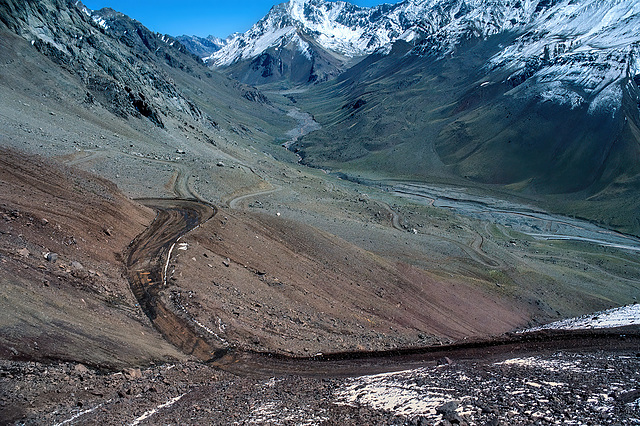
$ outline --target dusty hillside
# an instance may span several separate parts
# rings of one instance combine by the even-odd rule
[[[232,346],[238,346],[260,351],[273,351],[301,355],[348,350],[373,350],[424,345],[472,336],[500,334],[515,329],[531,319],[527,310],[458,279],[445,280],[403,263],[394,263],[314,228],[274,216],[221,210],[218,215],[181,241],[174,252],[169,267],[171,287],[165,293],[174,306],[180,306],[211,331],[211,338]]]
[[[154,359],[181,358],[180,354],[158,336],[137,306],[123,275],[121,256],[130,242],[154,218],[154,213],[124,197],[112,183],[39,157],[29,156],[3,148],[0,155],[0,232],[2,239],[0,250],[0,313],[0,354],[7,359],[67,359],[99,366],[113,367],[150,362]]]

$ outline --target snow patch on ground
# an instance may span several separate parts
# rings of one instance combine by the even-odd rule
[[[640,325],[640,304],[634,304],[578,317],[559,321],[522,331],[527,332],[543,330],[569,330],[609,328],[636,325]]]
[[[80,411],[74,415],[70,418],[59,423],[54,424],[54,426],[62,426],[66,424],[71,424],[77,420],[78,418],[83,416],[83,415],[91,413],[105,405],[101,403],[94,407],[86,410]],[[107,403],[111,402],[111,400],[109,400],[105,403]]]
[[[356,406],[361,405],[367,405],[377,409],[388,411],[400,416],[413,416],[420,415],[435,420],[441,420],[442,416],[436,412],[437,408],[449,401],[455,399],[451,394],[452,389],[430,386],[420,383],[420,378],[428,378],[432,372],[423,368],[414,370],[365,376],[352,379],[347,385],[336,393],[337,399],[337,404]],[[429,379],[424,383],[432,383]]]
[[[484,424],[490,421],[499,424],[531,424],[543,421],[550,424],[558,424],[558,419],[563,419],[563,424],[587,424],[580,421],[587,417],[600,419],[599,424],[609,424],[614,419],[626,419],[640,407],[634,396],[625,408],[620,406],[624,395],[635,392],[637,380],[635,372],[629,375],[640,358],[633,356],[607,356],[606,364],[592,355],[559,352],[552,355],[520,356],[480,366],[472,371],[460,364],[426,367],[396,372],[370,375],[348,379],[334,391],[335,404],[356,407],[368,407],[412,420],[409,424],[440,424],[446,416],[458,417],[469,424]],[[492,399],[499,398],[500,404],[490,403]],[[625,413],[621,418],[620,409]]]
[[[553,372],[565,371],[574,372],[579,372],[583,371],[583,367],[579,363],[565,360],[549,360],[536,357],[527,357],[523,358],[516,358],[508,359],[504,361],[493,364],[499,366],[514,366],[524,368],[537,368],[547,370]],[[553,386],[557,385],[555,382]]]
[[[175,397],[164,403],[159,405],[155,408],[147,411],[133,421],[129,426],[134,426],[139,424],[145,420],[151,417],[155,414],[161,409],[169,407],[177,402],[187,394],[185,393]]]

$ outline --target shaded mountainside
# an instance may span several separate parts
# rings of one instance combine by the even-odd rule
[[[227,41],[214,36],[203,37],[182,35],[182,36],[175,37],[191,52],[201,58],[208,56],[219,50],[226,44]]]
[[[340,74],[346,67],[348,59],[340,55],[325,49],[316,42],[313,38],[298,30],[293,30],[282,39],[278,45],[272,46],[263,51],[258,55],[246,61],[237,61],[224,68],[224,72],[231,77],[244,83],[257,85],[274,83],[279,84],[307,84],[326,81]]]
[[[451,38],[457,42],[436,44],[428,37],[417,43],[396,42],[392,50],[371,55],[333,80],[297,96],[323,128],[305,137],[295,147],[309,164],[371,175],[373,171],[384,176],[423,181],[443,179],[464,185],[478,185],[542,200],[557,211],[588,218],[626,232],[640,233],[640,206],[637,195],[640,190],[640,121],[637,54],[638,38],[633,31],[640,23],[639,7],[633,2],[561,2],[538,7],[527,27],[487,35],[480,31],[468,38]],[[603,21],[592,16],[606,16]]]
[[[6,2],[0,13],[9,29],[26,39],[40,52],[67,71],[78,76],[87,87],[87,101],[91,102],[95,99],[118,116],[144,116],[158,126],[163,127],[159,103],[174,100],[172,109],[199,117],[202,113],[183,96],[162,67],[161,63],[192,72],[198,61],[183,47],[179,44],[174,48],[172,43],[155,35],[138,23],[110,9],[104,9],[97,13],[92,12],[75,2],[53,0],[49,2]],[[169,113],[168,109],[163,109],[164,114]]]
[[[275,113],[256,101],[261,99],[255,89],[230,80],[206,68],[198,57],[189,52],[177,39],[150,31],[139,22],[109,8],[91,12],[78,1],[62,0],[13,2],[13,0],[5,0],[0,3],[0,21],[9,33],[2,38],[8,39],[16,35],[30,43],[32,47],[58,66],[60,70],[70,74],[83,92],[77,103],[87,105],[98,104],[121,118],[136,117],[148,120],[158,127],[163,128],[167,119],[194,122],[210,130],[235,128],[245,115],[249,122],[255,121],[258,110],[267,116]],[[233,116],[225,112],[231,105],[235,108]],[[19,51],[23,47],[7,45],[7,48]],[[7,79],[14,78],[8,73]]]

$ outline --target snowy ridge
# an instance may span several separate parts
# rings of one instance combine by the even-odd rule
[[[565,0],[533,17],[517,40],[491,59],[488,69],[504,69],[511,73],[509,80],[517,81],[529,78],[542,86],[542,98],[577,107],[586,102],[590,102],[588,112],[592,114],[605,110],[615,114],[623,95],[623,86],[639,73],[638,60],[638,46],[640,42],[640,4],[633,0],[583,0],[578,2]],[[578,86],[579,90],[567,89],[573,85]],[[621,85],[611,85],[619,81]]]
[[[459,41],[473,37],[485,37],[515,28],[529,22],[537,10],[539,0],[498,0],[488,3],[484,0],[406,0],[394,5],[384,4],[370,8],[359,7],[342,1],[308,0],[291,0],[273,8],[266,16],[245,33],[232,36],[227,46],[205,59],[215,66],[225,66],[240,60],[251,59],[270,47],[276,47],[285,40],[277,35],[283,30],[288,34],[296,30],[311,36],[325,49],[350,57],[364,56],[380,49],[389,51],[392,43],[398,40],[414,41],[425,40],[418,52],[451,51]]]
[[[293,43],[301,44],[303,34],[312,38],[324,48],[348,57],[362,56],[373,52],[377,49],[388,45],[400,37],[411,38],[413,33],[409,30],[418,14],[408,12],[404,14],[403,5],[413,5],[413,3],[402,3],[393,6],[381,5],[374,8],[362,8],[342,1],[330,2],[322,0],[290,0],[289,2],[274,6],[268,14],[245,33],[232,35],[225,47],[204,60],[215,66],[229,65],[237,61],[250,59],[257,56],[267,49],[273,47],[284,47]]]
[[[272,8],[268,14],[245,33],[231,36],[226,45],[204,60],[214,66],[227,66],[237,62],[254,58],[271,48],[297,47],[309,57],[313,55],[306,40],[312,40],[325,49],[347,58],[363,56],[375,52],[387,53],[395,41],[404,40],[414,44],[413,55],[443,57],[454,54],[460,43],[473,38],[482,39],[498,34],[511,34],[516,36],[514,41],[488,61],[485,72],[502,71],[514,87],[529,79],[537,86],[517,94],[529,98],[536,95],[543,100],[568,105],[573,109],[585,106],[591,114],[602,112],[614,114],[620,107],[624,86],[640,73],[638,50],[640,43],[640,3],[635,0],[492,0],[408,0],[392,5],[385,4],[370,8],[358,7],[342,1],[308,0],[292,0]]]

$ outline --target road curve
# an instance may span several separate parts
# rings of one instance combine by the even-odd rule
[[[188,319],[169,309],[162,301],[162,291],[167,288],[165,277],[165,263],[172,246],[183,235],[194,229],[211,218],[217,213],[213,206],[195,200],[181,200],[143,199],[138,201],[147,206],[154,208],[157,212],[156,218],[147,229],[130,244],[126,257],[127,276],[131,289],[143,311],[166,340],[178,347],[182,352],[206,360],[217,357],[223,348],[215,346],[196,331]]]
[[[238,196],[230,200],[228,203],[229,208],[236,209],[240,206],[240,203],[246,199],[263,195],[265,195],[279,191],[283,188],[280,187],[276,187],[266,190],[261,190],[249,193],[244,195]]]
[[[200,332],[192,320],[168,308],[162,299],[162,291],[167,288],[164,273],[164,268],[171,248],[179,238],[216,215],[216,207],[194,200],[177,200],[145,199],[138,201],[158,211],[157,216],[150,226],[131,243],[126,258],[127,274],[131,288],[143,311],[163,336],[182,351],[223,370],[242,375],[267,376],[294,374],[308,376],[348,376],[395,371],[432,364],[445,357],[456,359],[486,360],[506,355],[538,353],[542,351],[573,350],[607,350],[636,349],[640,344],[640,327],[634,326],[610,330],[585,330],[573,331],[549,330],[460,343],[444,346],[420,347],[373,352],[361,351],[321,354],[311,357],[294,357],[272,353],[243,352],[222,347]]]
[[[466,245],[453,239],[445,237],[441,235],[433,237],[452,243],[457,246],[469,256],[469,258],[481,264],[490,268],[498,268],[502,269],[506,268],[506,264],[500,259],[490,257],[482,250],[483,238],[479,233],[475,232],[476,236],[472,242]],[[391,216],[391,224],[394,229],[404,232],[408,231],[401,225],[402,218],[399,213],[392,209],[390,205],[382,201],[377,201]],[[433,201],[429,204],[432,205]]]

